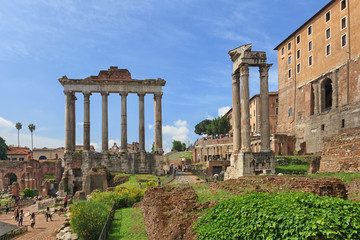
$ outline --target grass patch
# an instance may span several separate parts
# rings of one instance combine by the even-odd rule
[[[129,188],[127,187],[138,187],[139,185],[139,181],[138,183],[137,179],[140,180],[152,181],[157,184],[157,179],[160,177],[162,185],[166,184],[169,180],[166,176],[159,176],[148,174],[127,174],[125,175],[129,176],[129,181],[126,182],[118,186]],[[142,184],[144,188],[146,184],[144,181]],[[126,174],[122,174],[120,175],[124,175]]]
[[[233,193],[228,191],[223,190],[222,187],[218,188],[213,188],[209,186],[209,185],[205,183],[200,183],[202,184],[193,184],[191,185],[195,191],[198,197],[198,202],[217,201],[228,200],[226,199],[232,198],[237,195]]]
[[[114,219],[111,225],[109,232],[108,240],[125,239],[131,239],[144,240],[148,239],[146,235],[145,226],[144,222],[143,215],[140,208],[124,208],[116,211],[114,217]]]
[[[302,174],[306,174],[309,168],[309,164],[296,165],[294,164],[290,164],[286,166],[282,166],[276,165],[275,171],[277,172],[275,173],[291,174],[295,173],[294,172]]]
[[[321,174],[308,175],[311,177],[328,177],[337,178],[343,181],[344,182],[351,182],[356,179],[360,179],[360,173],[319,173]]]

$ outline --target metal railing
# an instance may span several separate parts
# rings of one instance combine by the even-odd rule
[[[106,240],[108,235],[108,231],[111,224],[113,220],[116,209],[116,202],[115,200],[111,210],[105,223],[101,233],[98,239],[99,240]]]
[[[13,238],[28,231],[28,226],[22,226],[18,228],[11,231],[0,237],[0,240],[8,240]]]

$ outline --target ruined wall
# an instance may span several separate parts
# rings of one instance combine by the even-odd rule
[[[324,142],[321,161],[320,164],[320,168],[319,172],[360,172],[360,127],[355,129],[349,129],[343,131],[337,135],[330,138],[326,138]]]

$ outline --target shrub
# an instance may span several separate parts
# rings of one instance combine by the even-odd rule
[[[108,204],[104,204],[101,200],[92,200],[88,202],[86,201],[80,201],[76,202],[72,205],[70,218],[70,222],[72,230],[77,233],[80,239],[98,239],[99,236],[105,223],[111,208]]]
[[[27,197],[31,198],[38,195],[39,193],[38,189],[35,189],[25,188],[23,192],[23,196],[26,198],[29,198]]]
[[[337,198],[325,197],[321,197],[311,194],[289,192],[276,194],[258,193],[246,195],[240,195],[232,199],[223,201],[218,204],[196,223],[195,228],[198,234],[198,239],[359,239],[360,233],[360,204]]]

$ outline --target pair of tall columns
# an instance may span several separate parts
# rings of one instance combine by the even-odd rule
[[[66,104],[65,111],[65,142],[66,150],[71,151],[75,151],[75,124],[76,126],[75,117],[75,102],[76,98],[73,92],[68,91],[64,91]],[[155,108],[155,150],[158,152],[163,152],[162,147],[162,124],[161,103],[162,93],[160,94],[154,94]],[[121,92],[121,145],[120,152],[127,152],[127,92]],[[91,92],[83,92],[84,98],[84,135],[83,139],[84,143],[84,150],[89,152],[90,148],[90,98]],[[102,151],[106,152],[108,149],[108,92],[101,92],[102,98]],[[140,152],[145,152],[145,142],[144,99],[145,93],[138,93],[139,99],[139,148]]]
[[[233,89],[233,132],[234,136],[233,141],[233,153],[244,152],[251,152],[250,141],[250,123],[249,92],[249,64],[241,64],[238,69],[237,68],[233,74],[233,79],[232,83]],[[269,115],[268,81],[268,71],[272,64],[259,65],[260,79],[260,109],[261,121],[260,125],[261,139],[261,151],[266,152],[270,151],[270,138]],[[241,115],[240,112],[240,91],[241,93]],[[241,90],[240,87],[240,77],[241,79]]]

